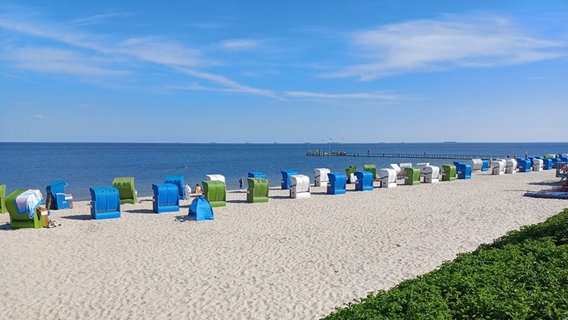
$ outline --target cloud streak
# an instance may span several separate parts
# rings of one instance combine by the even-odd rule
[[[335,99],[358,100],[393,100],[410,99],[401,96],[387,93],[376,92],[344,93],[330,93],[318,92],[296,91],[286,91],[286,96],[297,98],[304,98],[327,99]]]
[[[201,50],[194,48],[187,47],[179,43],[156,37],[140,37],[114,41],[105,36],[81,33],[77,31],[69,31],[63,25],[34,21],[30,22],[26,19],[18,19],[4,15],[0,15],[0,28],[15,33],[44,40],[48,40],[54,43],[51,47],[33,47],[28,45],[24,47],[17,47],[13,45],[0,51],[3,57],[12,62],[14,66],[32,71],[88,76],[113,76],[125,74],[125,67],[131,73],[139,72],[144,66],[138,63],[151,63],[157,66],[189,76],[209,81],[223,87],[220,91],[231,92],[238,92],[283,100],[271,91],[243,85],[224,76],[198,70],[220,64],[217,62],[204,58]],[[224,43],[225,47],[238,50],[249,49],[259,44],[254,39],[228,41]],[[96,22],[114,15],[101,15],[78,21],[78,24]],[[105,59],[96,59],[89,56],[101,56]],[[105,60],[105,66],[101,65],[101,60]],[[69,47],[61,48],[62,44]]]
[[[128,56],[136,58],[140,60],[170,67],[203,67],[212,65],[215,63],[202,58],[200,50],[185,47],[177,43],[167,41],[156,38],[146,37],[148,38],[134,38],[125,40],[120,43],[118,47],[118,52]]]
[[[82,76],[114,76],[127,74],[128,72],[100,66],[102,62],[96,58],[86,57],[78,53],[73,51],[49,48],[17,48],[8,50],[3,55],[3,57],[13,61],[16,66],[20,68],[38,72],[55,73]]]
[[[272,91],[268,90],[260,89],[240,84],[225,77],[209,73],[196,71],[188,69],[180,69],[180,71],[191,76],[212,82],[224,86],[224,88],[217,88],[207,87],[196,84],[188,85],[190,86],[179,87],[176,89],[197,90],[227,92],[250,94],[268,97],[283,101],[287,100],[279,96]]]
[[[78,26],[93,25],[102,23],[110,19],[120,17],[126,17],[131,16],[134,14],[119,12],[112,12],[110,13],[102,14],[90,16],[89,17],[79,18],[71,21],[70,23],[75,26]]]
[[[338,71],[326,74],[331,77],[357,77],[363,80],[370,80],[398,74],[420,71],[441,70],[465,67],[494,67],[535,62],[566,56],[566,43],[555,40],[540,39],[526,33],[509,20],[501,17],[487,16],[448,16],[442,20],[420,20],[382,26],[372,30],[363,31],[352,34],[350,44],[359,57],[369,62],[349,66]]]
[[[261,43],[257,40],[253,39],[236,39],[232,40],[228,40],[221,43],[220,46],[225,49],[238,51],[243,50],[249,50],[257,48],[260,44]]]

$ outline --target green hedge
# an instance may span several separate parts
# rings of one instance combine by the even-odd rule
[[[518,231],[513,231],[489,245],[482,245],[474,252],[460,255],[452,262],[446,262],[439,269],[413,279],[405,281],[390,290],[371,293],[366,297],[350,303],[344,308],[340,308],[324,319],[568,319],[568,208],[566,210],[542,223],[525,227]]]

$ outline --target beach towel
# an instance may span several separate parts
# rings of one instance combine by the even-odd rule
[[[43,203],[43,199],[42,195],[40,191],[36,189],[29,189],[16,197],[16,205],[19,215],[23,215],[27,213],[29,214],[29,218],[32,219],[34,216],[36,209]]]
[[[545,198],[564,199],[568,199],[568,192],[554,191],[542,191],[538,192],[527,192],[523,195],[526,196],[540,198]]]

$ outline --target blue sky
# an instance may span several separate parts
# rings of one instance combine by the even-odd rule
[[[514,142],[565,141],[568,136],[568,1],[489,0],[469,1],[267,1],[126,1],[23,1],[0,1],[0,111],[3,120],[0,129],[0,141],[76,142],[346,142]]]

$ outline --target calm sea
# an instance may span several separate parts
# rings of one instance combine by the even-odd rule
[[[76,200],[89,200],[89,187],[112,185],[113,178],[121,176],[134,176],[136,188],[140,196],[152,196],[151,183],[162,183],[166,175],[183,175],[187,183],[193,187],[196,183],[200,184],[207,174],[223,174],[226,178],[228,189],[238,189],[238,178],[245,177],[249,171],[262,171],[266,173],[271,186],[279,186],[281,178],[280,170],[294,170],[312,177],[314,168],[322,167],[341,172],[351,164],[361,167],[367,163],[375,163],[378,169],[391,163],[410,162],[429,162],[435,165],[451,162],[451,160],[406,159],[395,159],[356,157],[307,157],[306,151],[340,151],[359,153],[363,155],[378,153],[477,154],[523,156],[527,153],[531,156],[540,156],[546,153],[568,153],[568,143],[396,143],[362,144],[315,143],[309,144],[176,144],[112,143],[0,143],[0,184],[6,184],[8,193],[16,189],[41,189],[45,196],[45,186],[55,180],[63,179],[70,183],[65,192],[72,193]]]

